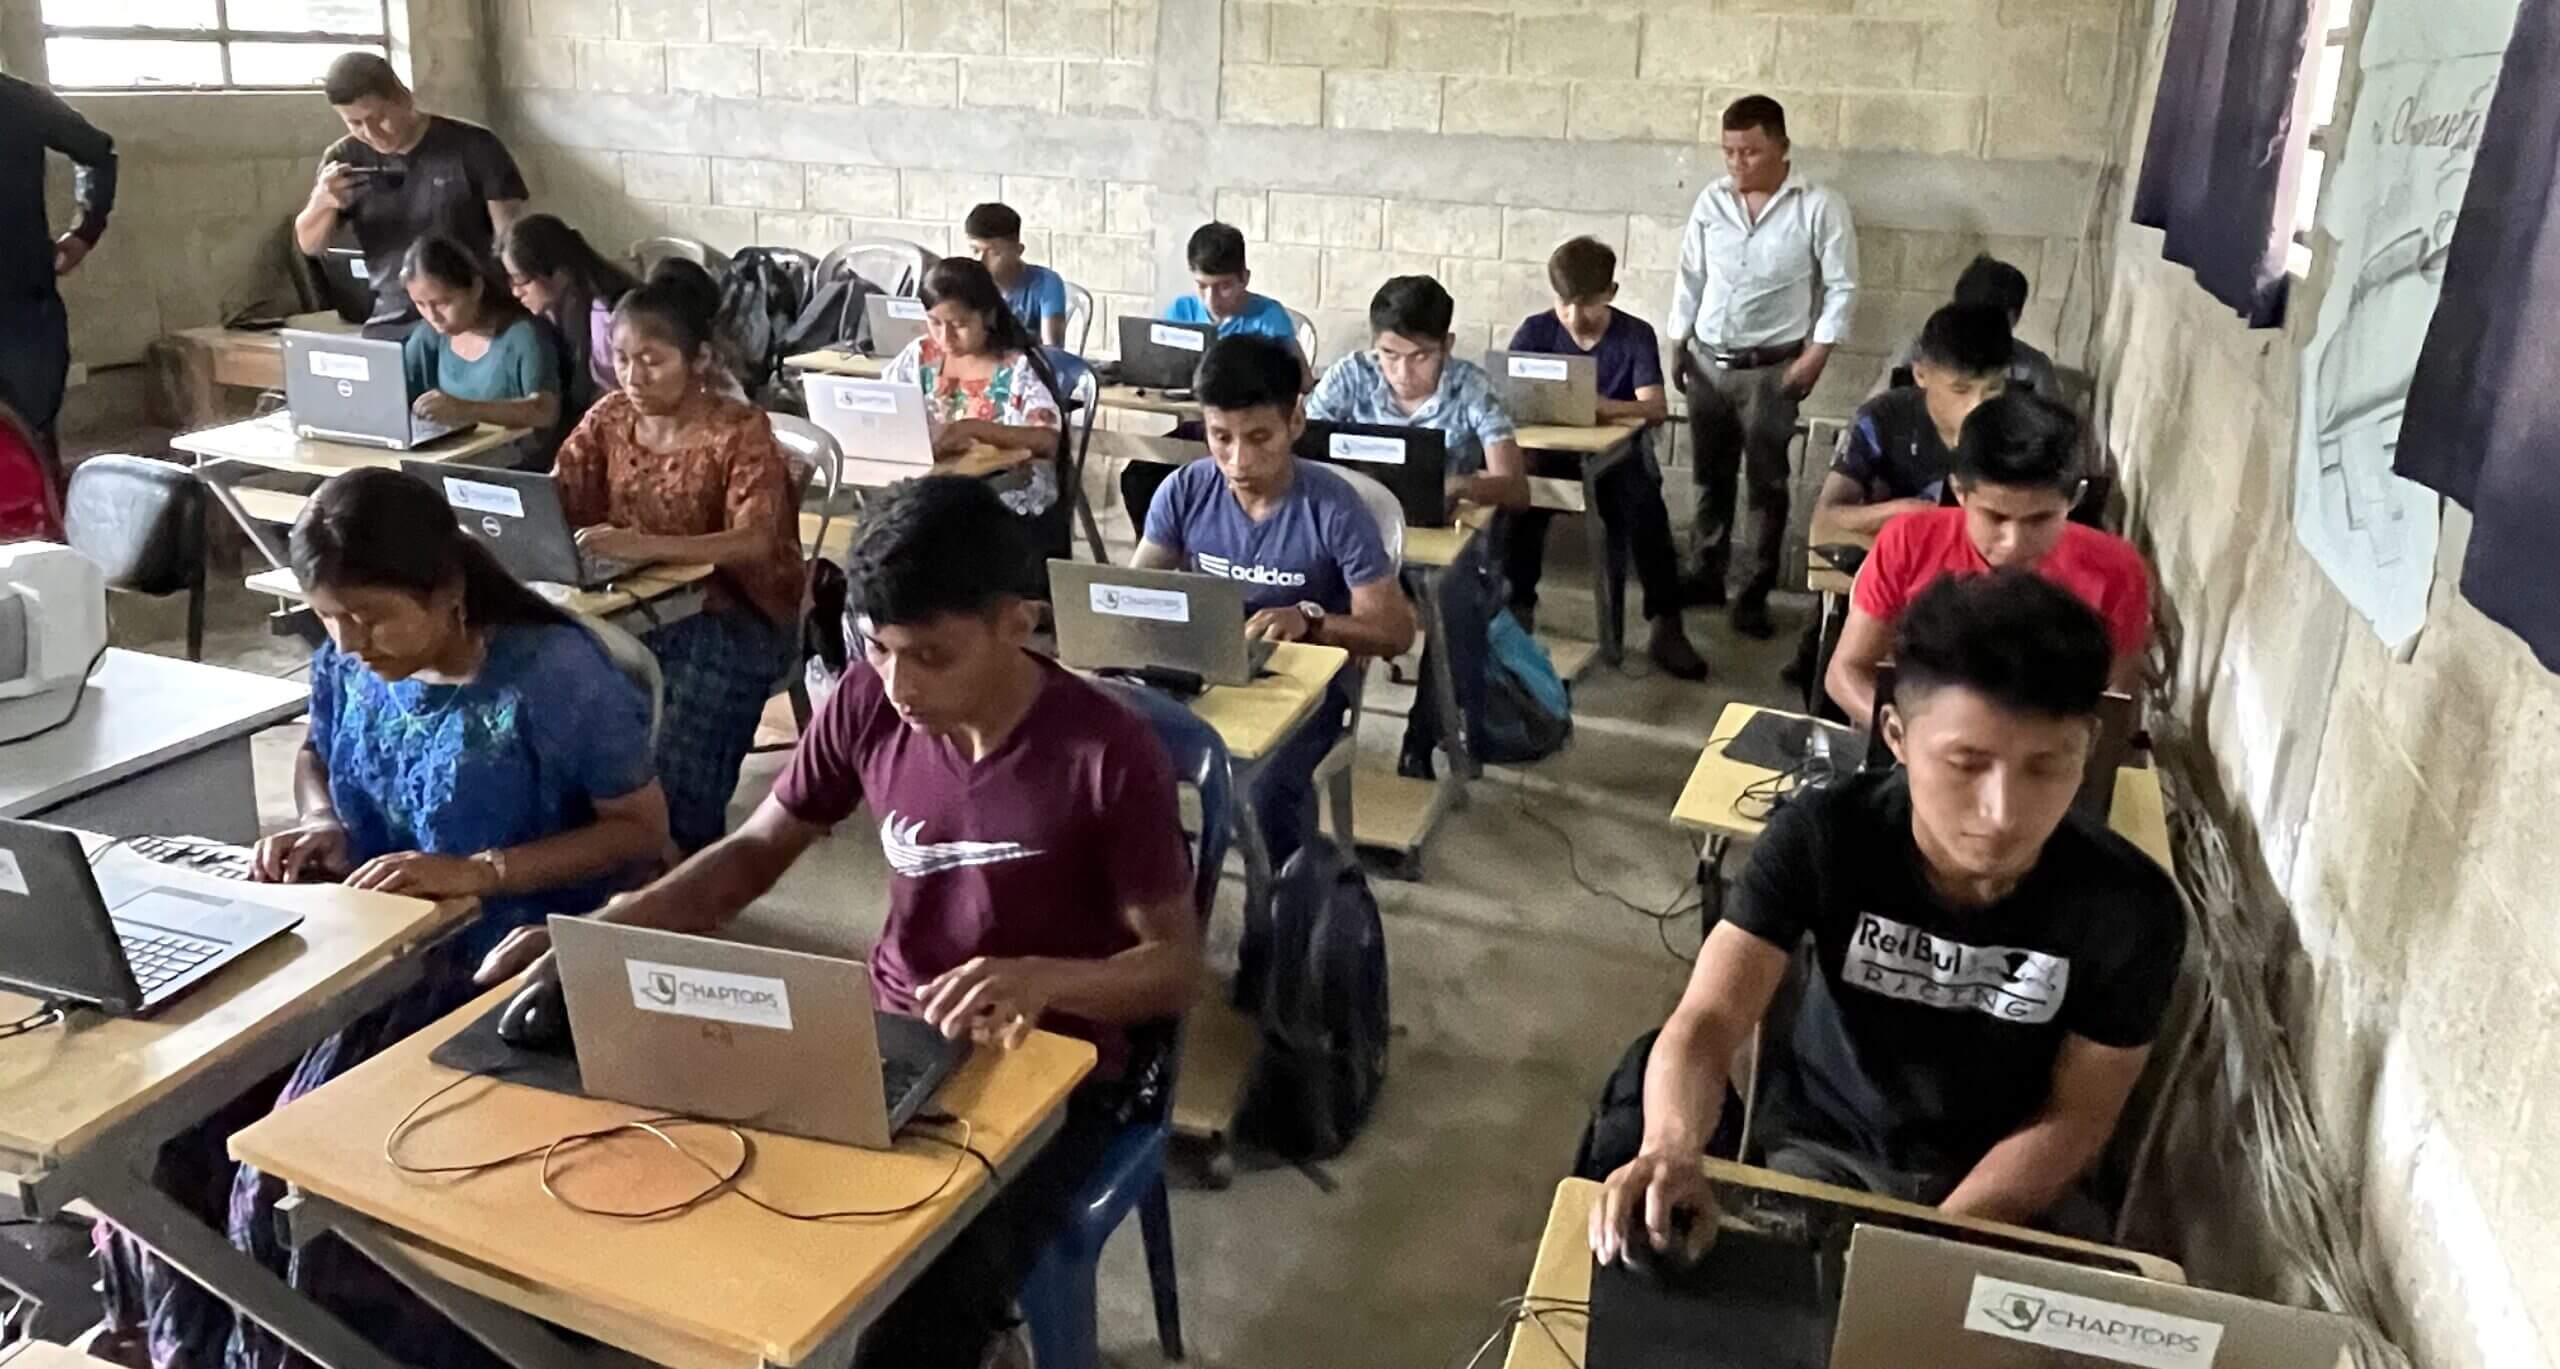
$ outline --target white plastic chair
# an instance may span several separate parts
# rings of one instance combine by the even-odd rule
[[[682,258],[703,266],[717,279],[726,276],[733,264],[725,253],[698,240],[669,236],[659,236],[641,240],[632,245],[628,254],[637,275],[645,279],[657,263],[670,258]]]
[[[1066,318],[1065,336],[1067,349],[1079,357],[1088,356],[1088,346],[1095,315],[1095,303],[1092,292],[1074,282],[1064,282],[1064,288],[1068,303]]]
[[[1349,717],[1341,738],[1313,770],[1316,783],[1331,792],[1336,840],[1346,854],[1356,849],[1353,797],[1358,733],[1369,663],[1361,660],[1353,671]],[[1391,575],[1400,582],[1407,523],[1400,502],[1381,483],[1361,472],[1331,465],[1333,471],[1351,485],[1375,520],[1391,567]]]
[[[830,251],[820,264],[815,279],[822,282],[832,279],[839,268],[847,269],[873,286],[894,296],[915,296],[925,275],[940,258],[931,249],[908,240],[883,237],[851,240]]]
[[[1292,322],[1294,337],[1306,364],[1311,368],[1318,366],[1319,333],[1310,317],[1294,309],[1283,307]]]
[[[819,493],[819,520],[813,535],[804,543],[804,560],[816,560],[821,556],[835,511],[842,478],[842,451],[834,437],[809,419],[778,413],[767,414],[774,435],[788,456],[806,464],[812,472],[811,487]]]

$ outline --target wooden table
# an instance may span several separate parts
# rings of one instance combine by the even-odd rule
[[[1160,391],[1122,385],[1100,386],[1097,399],[1101,408],[1166,416],[1186,421],[1197,420],[1203,415],[1198,402],[1169,399]],[[786,369],[876,380],[884,372],[890,359],[866,356],[846,349],[824,349],[785,357],[783,364]]]
[[[0,745],[0,817],[31,818],[123,836],[188,834],[244,843],[259,835],[250,736],[301,714],[308,704],[305,683],[111,647],[84,688],[77,712],[67,724],[42,736]],[[48,697],[49,709],[65,706]]]
[[[538,1334],[526,1317],[565,1327],[656,1362],[695,1369],[843,1363],[859,1332],[993,1195],[985,1168],[947,1148],[909,1140],[886,1153],[757,1132],[745,1184],[760,1197],[791,1208],[891,1204],[952,1178],[944,1195],[903,1216],[830,1222],[791,1222],[728,1194],[674,1219],[642,1222],[581,1214],[546,1197],[530,1162],[455,1178],[405,1176],[384,1161],[384,1137],[421,1099],[462,1077],[429,1061],[432,1050],[514,991],[505,985],[231,1137],[232,1155],[292,1185],[291,1225],[297,1244],[331,1231],[402,1277],[428,1280],[431,1300],[517,1361],[580,1362],[576,1351]],[[970,1141],[1003,1174],[1017,1173],[1061,1121],[1068,1095],[1096,1063],[1090,1044],[1042,1032],[1017,1049],[976,1051],[939,1091],[934,1106],[970,1121]],[[458,1163],[647,1114],[647,1110],[489,1080],[462,1084],[403,1141],[412,1163]],[[626,1186],[699,1187],[640,1148],[576,1162],[585,1179]],[[696,1141],[726,1147],[726,1134],[702,1131]]]
[[[1524,1321],[1512,1332],[1505,1369],[1579,1369],[1585,1358],[1592,1263],[1589,1241],[1589,1217],[1602,1186],[1584,1179],[1566,1179],[1558,1185],[1525,1293],[1535,1305],[1550,1308],[1540,1326]],[[1707,1157],[1702,1162],[1710,1178],[1727,1185],[1737,1185],[1821,1200],[1883,1216],[1927,1222],[1935,1234],[1962,1241],[1968,1233],[2049,1247],[2060,1253],[2092,1254],[2129,1262],[2153,1280],[2184,1284],[2182,1268],[2157,1256],[2088,1243],[2024,1228],[1952,1216],[1934,1209]]]
[[[243,503],[239,487],[243,480],[270,474],[323,480],[351,469],[397,466],[405,460],[467,463],[509,450],[531,431],[483,424],[407,452],[296,436],[289,415],[281,412],[186,434],[172,439],[171,446],[197,458],[196,472],[272,568],[289,565],[286,548],[257,510]],[[271,516],[278,508],[262,506]]]
[[[177,428],[199,427],[220,421],[225,411],[224,389],[279,390],[285,385],[280,330],[253,330],[211,326],[180,330],[159,340],[153,347],[153,363],[164,380],[163,389],[178,411],[167,416]],[[355,333],[361,325],[346,322],[331,310],[288,317],[283,326],[297,330],[332,333]]]
[[[615,623],[636,634],[698,613],[704,590],[715,569],[707,564],[647,565],[599,590],[570,590],[564,586],[545,586],[545,596],[570,612]],[[244,585],[253,592],[299,603],[307,597],[290,568],[267,570],[244,578]]]
[[[334,1369],[389,1369],[389,1362],[149,1182],[160,1147],[299,1057],[331,1033],[416,983],[421,951],[477,914],[476,900],[425,901],[326,885],[249,885],[148,861],[120,848],[99,858],[99,881],[110,888],[142,882],[229,898],[244,897],[304,915],[299,928],[245,956],[146,1021],[74,1010],[68,1022],[0,1042],[0,1217],[53,1217],[75,1200],[85,1201],[162,1253],[224,1299]],[[27,999],[0,992],[0,1020],[15,1020],[37,1007]]]

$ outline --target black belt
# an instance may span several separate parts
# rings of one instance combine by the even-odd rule
[[[1753,370],[1790,362],[1803,353],[1805,343],[1800,340],[1784,344],[1744,349],[1723,349],[1700,343],[1697,348],[1713,365],[1726,370]]]

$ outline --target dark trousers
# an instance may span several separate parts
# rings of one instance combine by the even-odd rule
[[[1340,690],[1330,690],[1314,715],[1277,749],[1263,758],[1248,791],[1273,871],[1277,872],[1313,832],[1319,813],[1313,771],[1341,737],[1348,720],[1348,700]]]
[[[1642,611],[1647,620],[1678,612],[1680,605],[1677,558],[1656,469],[1649,453],[1640,451],[1621,460],[1596,482],[1597,513],[1607,531],[1612,559],[1631,558],[1642,592]],[[1543,573],[1548,532],[1554,516],[1552,510],[1532,509],[1512,514],[1503,557],[1510,604],[1516,608],[1534,606]],[[1560,453],[1532,453],[1531,474],[1569,479],[1579,477],[1579,458]]]
[[[1785,390],[1786,362],[1749,369],[1724,369],[1703,355],[1692,343],[1692,375],[1686,389],[1696,480],[1697,573],[1702,580],[1721,584],[1730,571],[1736,529],[1737,477],[1746,483],[1754,526],[1752,557],[1741,592],[1746,596],[1764,595],[1776,586],[1788,521],[1790,474],[1789,454],[1799,401]]]
[[[0,302],[0,397],[50,449],[65,391],[70,358],[66,309],[59,295],[49,290],[42,295]]]

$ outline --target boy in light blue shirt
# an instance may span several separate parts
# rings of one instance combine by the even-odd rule
[[[1052,268],[1026,262],[1020,213],[1001,203],[985,203],[972,207],[962,225],[972,253],[994,278],[1010,310],[1045,346],[1064,347],[1069,310],[1065,281]]]
[[[1299,349],[1294,319],[1278,301],[1251,291],[1245,238],[1239,228],[1213,221],[1197,229],[1188,241],[1186,257],[1197,287],[1197,294],[1179,297],[1168,306],[1164,317],[1170,322],[1214,326],[1218,337],[1263,336],[1284,344],[1300,362],[1302,392],[1313,385],[1313,373],[1308,360]]]

